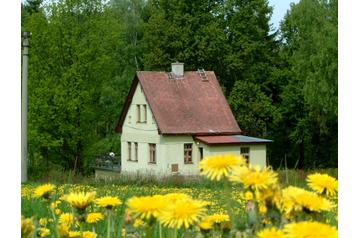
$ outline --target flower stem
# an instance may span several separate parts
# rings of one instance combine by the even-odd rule
[[[107,220],[107,238],[110,238],[111,236],[111,215],[109,212]]]

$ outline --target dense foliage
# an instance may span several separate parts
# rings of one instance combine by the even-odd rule
[[[276,167],[284,165],[286,160],[289,167],[337,167],[338,99],[337,95],[338,81],[338,32],[338,4],[336,0],[302,0],[296,4],[292,4],[281,25],[280,30],[275,32],[269,24],[272,9],[267,0],[227,0],[221,1],[183,0],[114,0],[110,1],[92,0],[67,0],[51,1],[29,0],[22,5],[22,30],[32,31],[29,65],[29,136],[30,176],[41,176],[55,165],[78,172],[89,172],[89,166],[95,157],[113,151],[119,156],[119,135],[114,133],[114,127],[136,70],[169,70],[170,64],[175,61],[184,62],[186,71],[202,68],[215,71],[233,112],[245,134],[273,139],[274,143],[269,146],[269,163]]]

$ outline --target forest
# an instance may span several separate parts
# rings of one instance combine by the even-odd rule
[[[268,147],[268,161],[275,169],[285,167],[307,169],[338,167],[338,0],[303,0],[291,5],[278,29],[269,24],[273,9],[267,0],[61,0],[54,1],[27,0],[21,4],[21,31],[31,31],[28,73],[28,130],[29,176],[37,179],[53,170],[71,170],[83,174],[90,174],[93,159],[112,151],[120,157],[120,135],[113,131],[136,71],[143,70],[170,71],[171,62],[183,62],[187,71],[201,68],[215,72],[224,93],[244,134],[274,140]]]

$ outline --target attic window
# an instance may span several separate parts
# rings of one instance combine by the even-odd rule
[[[137,110],[137,123],[141,122],[141,116],[140,105],[136,105],[136,110],[137,108],[136,112]]]
[[[147,121],[147,107],[144,103],[143,108],[143,112],[144,116],[143,121],[145,124]]]

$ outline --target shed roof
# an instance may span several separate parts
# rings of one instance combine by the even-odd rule
[[[204,143],[208,145],[215,145],[230,144],[234,144],[238,145],[243,144],[265,144],[273,142],[272,140],[258,138],[241,135],[224,135],[220,136],[194,136],[194,140],[195,139]]]
[[[158,126],[160,134],[193,134],[197,135],[224,134],[239,134],[241,131],[233,115],[213,71],[206,71],[206,78],[203,79],[198,72],[194,71],[185,72],[182,78],[170,78],[167,72],[138,71],[134,79],[129,93],[117,124],[116,131],[121,133],[124,120],[132,100],[136,88],[139,82],[142,88],[147,101],[152,111]]]

